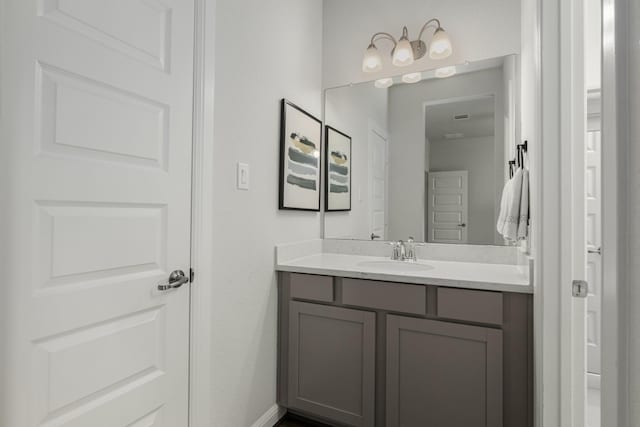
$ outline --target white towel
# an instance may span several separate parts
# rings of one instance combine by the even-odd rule
[[[528,234],[529,210],[529,171],[525,169],[522,175],[522,187],[520,203],[519,210],[519,219],[517,236],[518,240],[522,240],[527,238]]]
[[[520,167],[516,172],[510,182],[509,189],[506,193],[506,208],[504,214],[504,221],[502,229],[498,230],[503,237],[509,241],[517,241],[518,237],[518,230],[520,214],[520,207],[522,195],[522,181],[523,171]]]
[[[511,188],[512,180],[510,179],[506,181],[503,189],[501,201],[499,214],[496,227],[499,234],[503,235],[502,234],[503,229],[504,229],[507,211],[508,200],[510,196],[509,195]]]

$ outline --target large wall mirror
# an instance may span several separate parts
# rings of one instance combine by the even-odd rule
[[[496,230],[503,186],[509,177],[508,160],[514,157],[515,147],[519,139],[519,64],[517,54],[381,80],[328,89],[325,95],[325,123],[352,138],[352,209],[347,212],[325,212],[325,238],[398,240],[412,237],[418,242],[501,245],[506,243]]]

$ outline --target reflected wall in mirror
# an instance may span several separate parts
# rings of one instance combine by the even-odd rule
[[[513,158],[518,138],[518,59],[516,55],[457,65],[453,68],[425,71],[416,76],[397,76],[390,87],[388,82],[369,82],[326,90],[325,119],[327,125],[341,129],[352,137],[352,208],[350,212],[325,212],[325,238],[398,240],[410,237],[427,242],[503,245],[505,240],[495,231],[503,186],[508,178],[507,160]]]

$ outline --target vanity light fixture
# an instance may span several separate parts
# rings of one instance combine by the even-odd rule
[[[424,57],[427,52],[430,58],[436,60],[444,59],[448,57],[452,54],[453,50],[452,44],[445,30],[442,28],[438,19],[434,18],[427,21],[423,26],[416,40],[410,41],[407,26],[403,27],[402,35],[400,39],[396,40],[391,34],[384,32],[375,33],[372,37],[369,45],[364,54],[362,65],[363,72],[376,72],[382,70],[382,58],[375,43],[379,40],[384,39],[391,41],[394,46],[391,52],[392,62],[395,66],[402,67],[411,65],[414,61]],[[426,43],[422,40],[422,36],[427,28],[433,28],[434,32],[428,47]]]
[[[382,89],[391,87],[393,84],[393,79],[391,78],[381,78],[383,79],[379,79],[374,82],[374,86],[377,88]]]
[[[402,76],[402,81],[409,84],[414,83],[416,83],[422,80],[422,74],[418,72],[414,73],[409,73]]]
[[[442,67],[435,70],[435,77],[439,78],[443,78],[450,77],[456,74],[456,70],[457,71],[455,66],[445,66],[447,67]]]
[[[404,27],[402,36],[395,46],[392,52],[392,61],[393,65],[400,67],[411,65],[414,61],[414,57],[416,56],[413,51],[412,45],[408,38],[408,32],[407,27]]]
[[[382,59],[375,45],[371,44],[366,51],[363,59],[363,63],[362,68],[364,72],[374,72],[382,70]]]

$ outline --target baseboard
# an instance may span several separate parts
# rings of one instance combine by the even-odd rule
[[[265,412],[251,427],[273,427],[279,420],[283,418],[286,413],[286,408],[280,406],[275,404]]]
[[[601,376],[597,374],[589,373],[587,373],[587,387],[591,389],[601,389]]]

